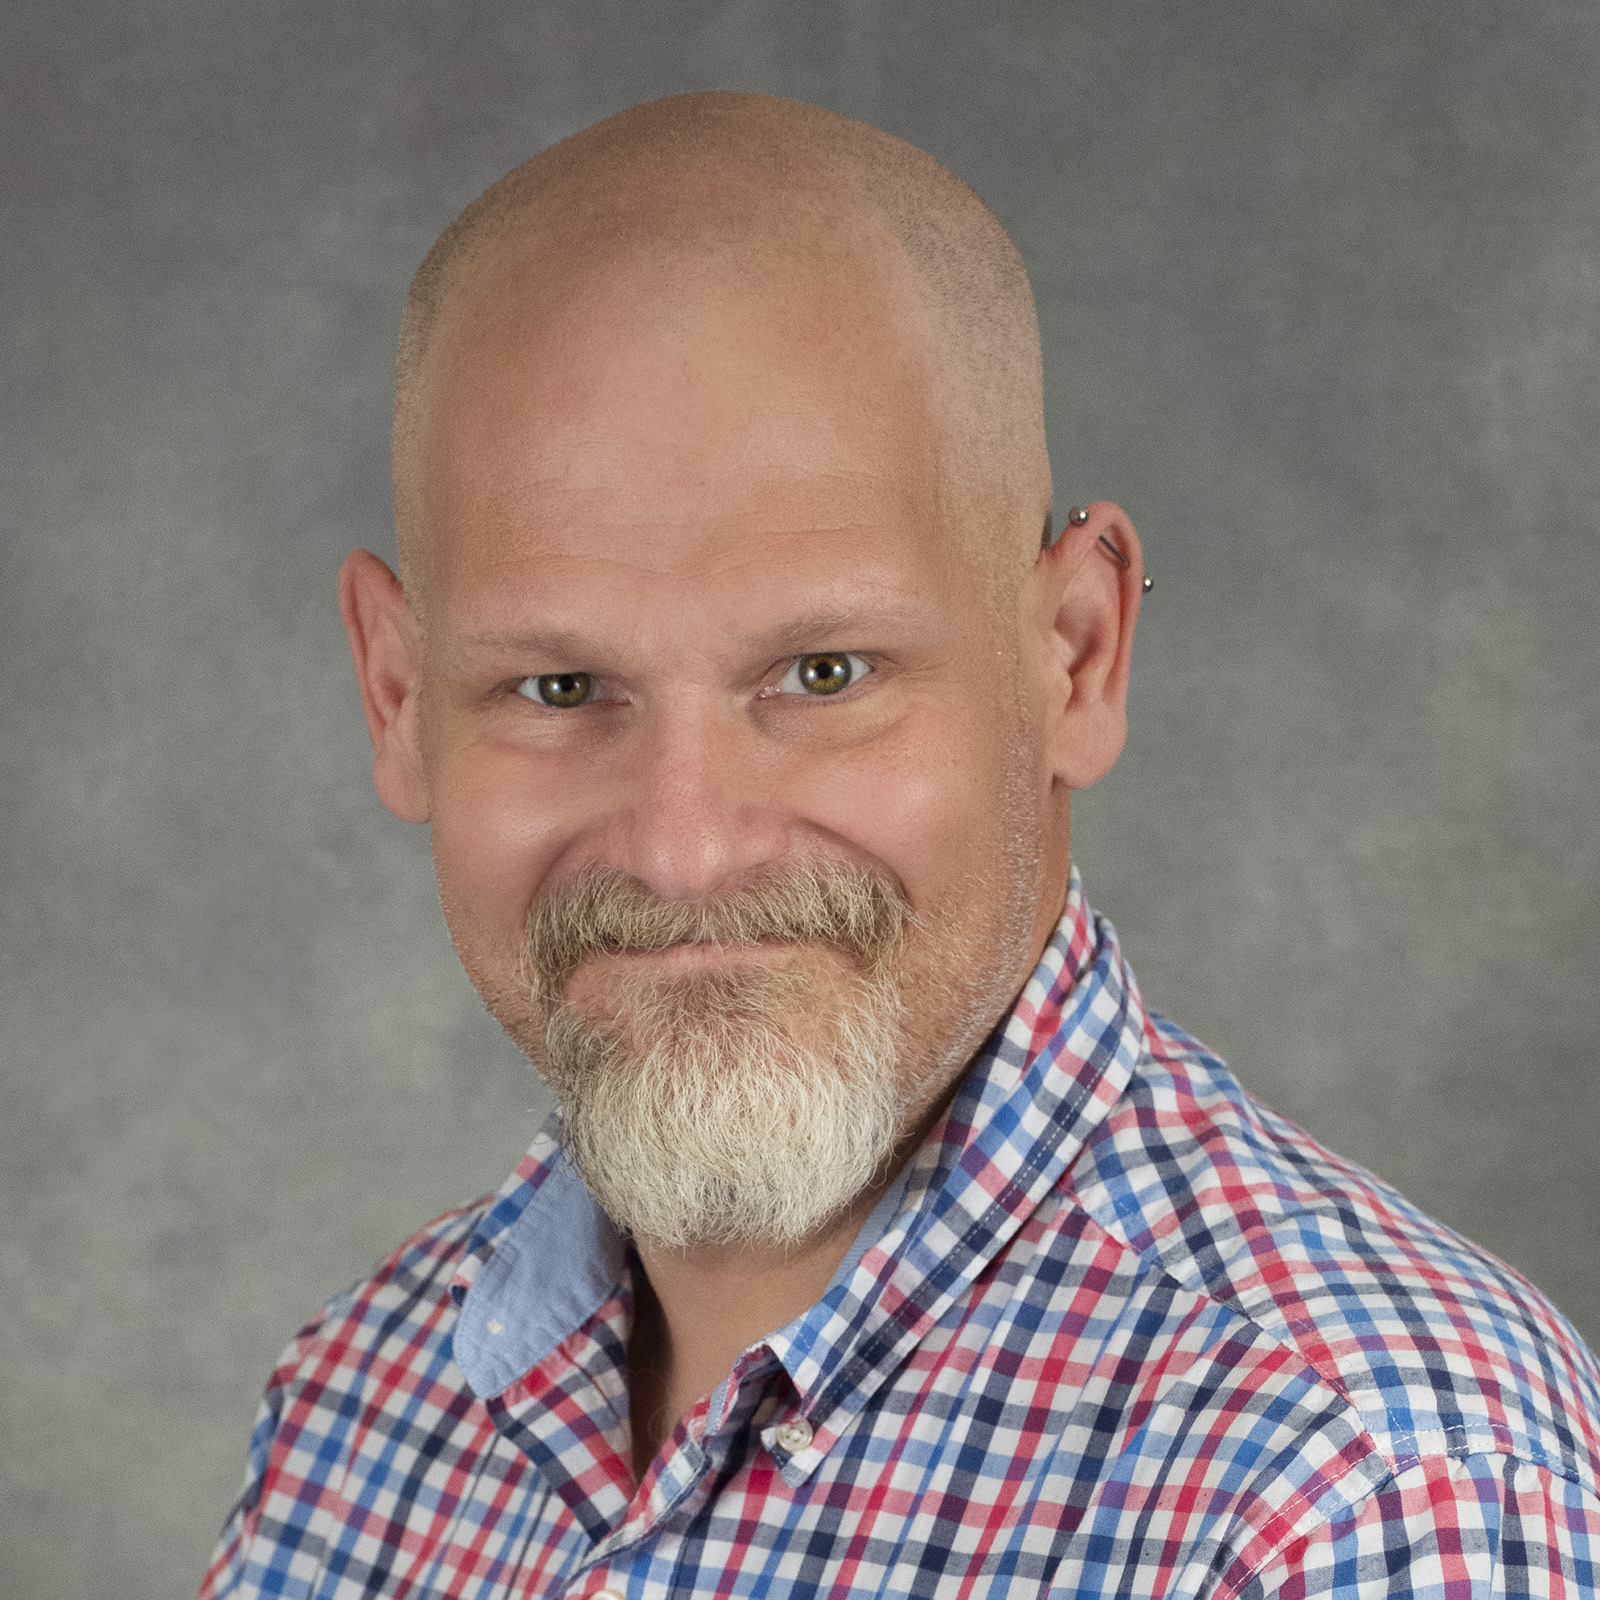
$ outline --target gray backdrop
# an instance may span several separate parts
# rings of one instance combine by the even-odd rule
[[[1252,1090],[1533,1276],[1593,1339],[1600,1334],[1597,1033],[1597,423],[1600,419],[1600,6],[1551,0],[1252,3],[795,3],[63,4],[6,7],[0,265],[4,348],[0,742],[4,1237],[0,1252],[0,1591],[9,1596],[190,1594],[238,1481],[259,1386],[278,1348],[317,1305],[425,1218],[498,1183],[535,1129],[543,1096],[456,968],[433,897],[425,833],[392,821],[377,803],[332,586],[347,547],[391,548],[387,431],[392,339],[408,275],[440,228],[503,169],[626,103],[695,86],[752,87],[819,101],[917,141],[975,184],[1014,233],[1039,292],[1058,498],[1117,497],[1142,531],[1159,584],[1141,627],[1129,748],[1114,776],[1079,802],[1076,851],[1094,899],[1118,923],[1149,1000],[1223,1051]]]

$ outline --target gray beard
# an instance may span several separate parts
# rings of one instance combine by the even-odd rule
[[[542,1071],[558,1095],[567,1153],[602,1208],[622,1229],[670,1248],[741,1244],[792,1245],[813,1234],[888,1170],[914,1089],[902,1081],[899,1061],[901,1004],[898,986],[882,968],[822,997],[804,972],[786,970],[625,981],[605,1019],[582,1014],[560,1000],[548,1013]]]

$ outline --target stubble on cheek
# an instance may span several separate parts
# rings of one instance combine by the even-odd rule
[[[1030,722],[1020,689],[998,711],[1001,752],[990,769],[993,778],[962,865],[946,883],[938,904],[922,912],[903,953],[907,1053],[922,1063],[921,1079],[930,1102],[954,1087],[982,1044],[1009,1009],[1035,965],[1034,928],[1043,891],[1043,837],[1039,799],[1042,741]]]

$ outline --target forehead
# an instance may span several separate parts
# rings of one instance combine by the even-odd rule
[[[774,543],[826,545],[839,534],[864,566],[925,563],[940,556],[940,440],[937,375],[918,300],[893,246],[885,244],[804,265],[728,251],[578,266],[556,279],[516,261],[487,276],[440,327],[425,380],[418,483],[430,611],[516,583],[574,561],[616,561],[683,571],[760,574]]]

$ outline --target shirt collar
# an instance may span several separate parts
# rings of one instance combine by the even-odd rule
[[[1109,923],[1089,910],[1075,870],[1063,914],[1032,976],[965,1076],[953,1104],[874,1212],[817,1306],[762,1342],[788,1373],[815,1434],[807,1449],[779,1459],[786,1477],[804,1477],[852,1416],[1040,1204],[1120,1095],[1142,1050],[1144,1012]],[[460,1311],[453,1337],[455,1359],[475,1392],[491,1399],[525,1374],[615,1295],[626,1277],[627,1246],[565,1159],[553,1117],[481,1219],[450,1289]]]
[[[559,1146],[559,1118],[551,1116],[480,1222],[449,1288],[461,1312],[452,1335],[454,1358],[476,1393],[486,1399],[500,1394],[590,1318],[615,1293],[626,1272],[626,1241],[593,1199]]]

